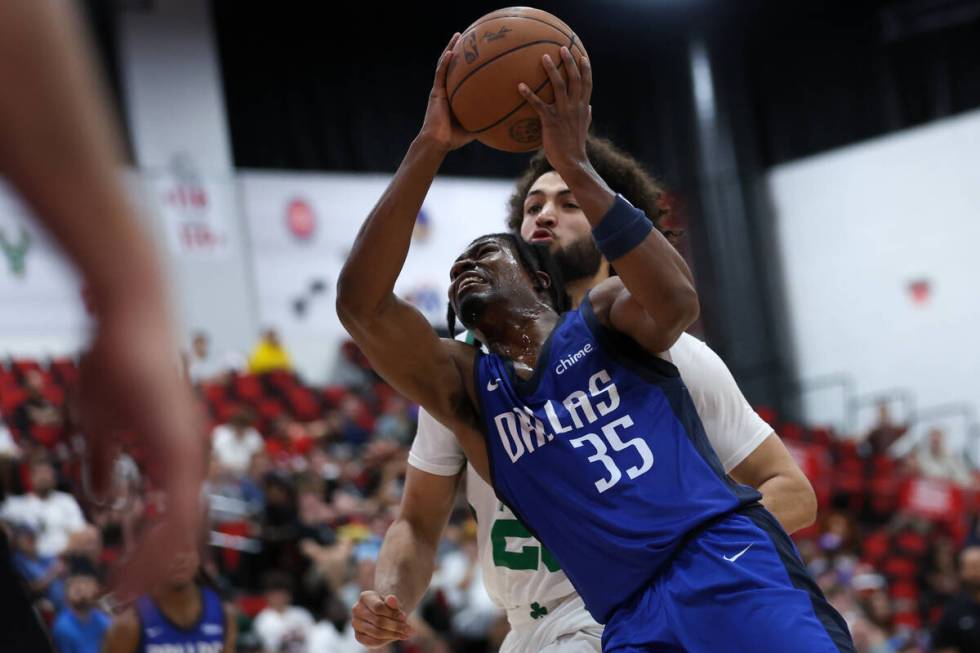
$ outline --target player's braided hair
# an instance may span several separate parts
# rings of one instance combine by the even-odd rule
[[[565,289],[561,274],[552,254],[545,245],[538,243],[529,243],[513,233],[497,233],[482,236],[472,241],[470,245],[480,240],[494,239],[505,241],[516,255],[519,262],[532,278],[539,272],[545,272],[549,277],[551,282],[547,290],[548,301],[552,308],[560,314],[570,309],[571,303]],[[457,317],[450,301],[447,311],[447,321],[450,336],[454,336]]]
[[[661,223],[669,213],[664,188],[650,175],[646,172],[638,161],[606,139],[589,134],[586,143],[586,151],[592,165],[596,171],[614,191],[621,194],[649,217],[667,238],[673,242],[680,233],[663,229]],[[527,194],[536,180],[543,175],[554,170],[541,149],[530,161],[526,170],[518,180],[515,189],[508,202],[507,226],[513,233],[519,233],[524,217],[524,204]]]

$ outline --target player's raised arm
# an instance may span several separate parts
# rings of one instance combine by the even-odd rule
[[[458,33],[450,42],[439,60],[422,130],[413,142],[390,184],[362,226],[338,280],[337,291],[337,312],[343,324],[379,373],[403,394],[425,407],[442,421],[456,424],[468,401],[460,367],[464,356],[472,357],[472,349],[451,340],[442,341],[421,313],[394,295],[393,288],[407,255],[416,218],[428,190],[446,153],[470,141],[472,137],[453,124],[445,88],[446,73]]]
[[[699,315],[699,304],[691,273],[683,259],[645,214],[614,193],[593,168],[586,153],[586,139],[591,121],[591,104],[592,78],[590,65],[586,57],[576,62],[567,48],[562,48],[562,63],[569,77],[566,84],[554,61],[545,55],[543,63],[555,92],[555,103],[546,104],[525,84],[520,84],[519,91],[536,110],[541,120],[544,150],[549,162],[568,185],[593,228],[593,234],[603,254],[614,266],[621,279],[603,284],[592,293],[593,301],[613,297],[608,316],[616,327],[626,332],[650,351],[665,352]]]

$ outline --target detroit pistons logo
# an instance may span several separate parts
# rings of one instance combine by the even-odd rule
[[[517,142],[523,144],[530,144],[539,142],[541,139],[541,123],[539,118],[527,118],[515,122],[510,126],[509,133],[512,139]]]
[[[304,199],[294,199],[288,204],[286,214],[286,221],[287,227],[291,234],[298,239],[304,241],[309,240],[315,232],[316,228],[316,217],[310,205]]]

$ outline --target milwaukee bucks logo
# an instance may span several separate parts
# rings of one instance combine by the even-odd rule
[[[31,238],[29,233],[23,226],[19,226],[19,238],[16,243],[9,238],[5,229],[0,228],[0,246],[7,261],[11,273],[17,277],[23,277],[26,272],[26,256],[30,248],[31,242]]]

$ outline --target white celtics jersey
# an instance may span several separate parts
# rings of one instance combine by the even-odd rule
[[[575,593],[574,588],[549,552],[530,533],[527,529],[496,496],[493,489],[468,465],[466,476],[466,498],[476,513],[478,532],[478,548],[485,586],[492,600],[506,610],[549,602]]]
[[[468,467],[466,482],[467,500],[474,510],[478,524],[478,545],[484,582],[492,600],[506,610],[525,608],[530,611],[543,609],[543,604],[574,594],[575,590],[550,554],[496,497],[492,488]],[[773,432],[771,427],[757,415],[745,399],[723,361],[704,342],[684,333],[669,352],[669,357],[679,370],[701,419],[708,437],[727,473],[741,462]],[[456,476],[465,466],[465,457],[453,434],[424,410],[420,410],[417,435],[409,455],[409,464],[428,473],[445,476]]]

